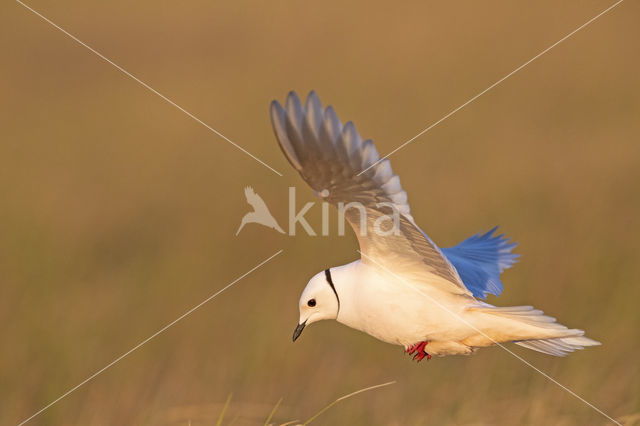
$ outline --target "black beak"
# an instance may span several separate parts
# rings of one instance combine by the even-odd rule
[[[293,342],[295,342],[301,334],[306,325],[306,321],[305,321],[302,323],[297,325],[297,326],[294,331],[293,336]]]

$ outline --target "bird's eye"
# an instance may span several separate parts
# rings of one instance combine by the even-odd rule
[[[307,303],[309,307],[314,307],[316,304],[316,300],[314,299],[310,299]]]

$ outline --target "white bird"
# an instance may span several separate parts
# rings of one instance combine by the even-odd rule
[[[248,213],[243,216],[241,223],[236,233],[236,237],[243,227],[248,223],[257,223],[276,230],[281,233],[285,233],[270,212],[263,199],[254,191],[252,187],[246,187],[244,192],[247,202],[253,207],[254,211]]]
[[[585,331],[567,328],[530,306],[497,307],[481,301],[488,293],[499,295],[503,289],[499,274],[516,261],[517,255],[510,252],[515,245],[502,236],[493,236],[494,230],[470,237],[454,247],[441,249],[418,227],[410,213],[407,197],[387,159],[381,160],[371,140],[362,141],[351,121],[342,125],[332,107],[323,108],[316,94],[311,91],[304,107],[295,93],[290,92],[284,108],[276,100],[271,103],[271,119],[278,142],[287,159],[316,193],[331,204],[357,202],[365,207],[365,217],[356,209],[346,209],[345,217],[357,234],[361,258],[346,265],[328,268],[310,279],[299,300],[299,321],[293,335],[294,342],[306,326],[317,321],[331,319],[366,333],[384,342],[402,346],[419,361],[432,355],[471,354],[476,348],[509,342],[544,353],[559,356],[600,343],[583,336]],[[389,203],[400,213],[399,232],[384,236],[374,228],[375,220],[388,213],[388,208],[380,208],[380,202]],[[366,222],[361,230],[361,220]]]

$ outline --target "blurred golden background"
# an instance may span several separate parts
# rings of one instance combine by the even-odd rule
[[[296,185],[299,205],[316,199],[282,156],[271,130],[268,107],[274,97],[283,102],[288,91],[317,91],[324,103],[333,105],[343,121],[353,120],[363,138],[372,138],[384,155],[613,3],[600,1],[558,2],[344,2],[329,1],[57,2],[34,0],[28,4],[284,174],[277,176],[17,3],[2,4],[0,88],[0,331],[0,424],[17,424],[278,250],[282,254],[31,421],[32,425],[202,425],[215,423],[228,396],[233,395],[223,424],[262,424],[277,400],[284,398],[272,421],[305,420],[339,395],[393,379],[397,384],[340,402],[313,424],[386,425],[443,424],[607,424],[605,418],[498,347],[482,350],[470,357],[437,358],[416,365],[401,350],[333,322],[315,324],[293,345],[290,337],[298,319],[297,300],[309,277],[328,266],[350,262],[357,257],[355,237],[289,237],[253,224],[234,235],[243,215],[249,211],[242,189],[249,184],[263,197],[282,226],[286,224],[288,187]],[[639,2],[627,1],[393,156],[392,164],[408,194],[415,219],[438,244],[445,247],[495,225],[519,243],[520,263],[503,275],[504,295],[487,301],[501,305],[533,304],[571,327],[579,327],[604,345],[557,359],[510,345],[513,350],[611,416],[631,420],[640,410],[638,343],[640,336],[640,196]],[[307,218],[319,229],[320,208],[317,204]]]

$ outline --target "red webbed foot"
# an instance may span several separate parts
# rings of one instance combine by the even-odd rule
[[[415,353],[412,360],[417,360],[418,363],[426,357],[429,361],[431,359],[431,355],[430,355],[424,350],[429,341],[424,341],[416,344],[412,345],[406,349],[406,353],[411,355]]]

